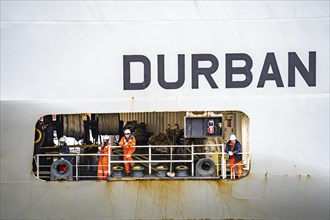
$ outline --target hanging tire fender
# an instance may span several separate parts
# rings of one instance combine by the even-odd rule
[[[216,167],[214,161],[210,159],[206,158],[201,158],[203,159],[198,160],[196,164],[196,176],[203,177],[214,177],[216,172]]]
[[[51,180],[73,180],[72,165],[69,161],[65,160],[63,160],[59,159],[59,160],[54,161],[51,166]],[[59,171],[59,166],[66,166],[66,171],[64,172]]]

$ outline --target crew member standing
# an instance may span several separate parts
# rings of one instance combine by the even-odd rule
[[[109,160],[109,156],[112,150],[111,147],[110,141],[110,137],[106,135],[103,138],[103,143],[100,150],[98,158],[99,158],[98,163],[98,174],[97,172],[98,179],[102,180],[106,180],[108,176]]]
[[[130,174],[130,167],[134,165],[134,162],[132,162],[132,155],[135,151],[136,140],[134,136],[132,135],[130,130],[128,129],[127,128],[124,132],[124,136],[121,139],[119,143],[119,145],[123,148],[124,158],[125,164],[126,175],[129,176]]]
[[[228,153],[229,157],[229,161],[231,173],[231,179],[235,179],[235,167],[237,167],[238,174],[238,178],[242,178],[241,177],[243,173],[242,166],[242,155],[240,154],[241,152],[242,146],[241,148],[241,143],[239,142],[234,134],[232,134],[231,136],[230,134],[230,139],[227,143],[226,145],[225,152]]]

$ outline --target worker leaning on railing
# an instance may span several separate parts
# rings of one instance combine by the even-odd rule
[[[125,164],[126,175],[129,176],[131,171],[130,167],[134,165],[134,162],[130,162],[134,159],[132,159],[132,155],[135,151],[136,140],[134,136],[132,135],[130,130],[128,129],[127,128],[124,132],[124,136],[121,139],[119,143],[119,144],[123,149],[124,156],[124,160],[127,161]]]
[[[241,177],[243,173],[242,164],[242,155],[240,154],[241,152],[242,146],[241,148],[241,143],[239,142],[234,134],[230,135],[230,140],[228,141],[226,145],[225,152],[228,153],[229,157],[230,170],[233,171],[235,166],[237,167],[238,173],[238,178],[242,178]],[[236,176],[231,176],[232,179],[235,179],[235,177]],[[233,175],[235,175],[235,172],[234,172],[230,174]]]
[[[70,150],[66,142],[66,138],[64,136],[59,139],[59,151],[60,157],[64,159],[70,161],[68,162],[72,163],[72,158],[74,157],[70,156],[62,156],[62,154],[69,154],[70,152]]]

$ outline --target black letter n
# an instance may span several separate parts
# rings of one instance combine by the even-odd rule
[[[308,86],[313,87],[311,86],[316,86],[316,52],[309,52],[309,70],[306,69],[306,68],[295,52],[289,52],[289,57],[288,78],[288,86],[290,87],[294,87],[295,85],[295,69],[297,68],[303,78],[304,79]]]

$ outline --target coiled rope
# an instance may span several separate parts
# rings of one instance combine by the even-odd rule
[[[98,130],[99,134],[105,134],[109,135],[114,134],[118,134],[119,128],[119,124],[120,118],[119,114],[115,113],[111,113],[107,114],[98,114],[98,119],[97,117],[98,123]]]
[[[85,129],[84,128],[84,123],[80,114],[75,114],[71,115],[62,115],[63,125],[63,135],[70,137],[74,137],[77,140],[84,138]]]

